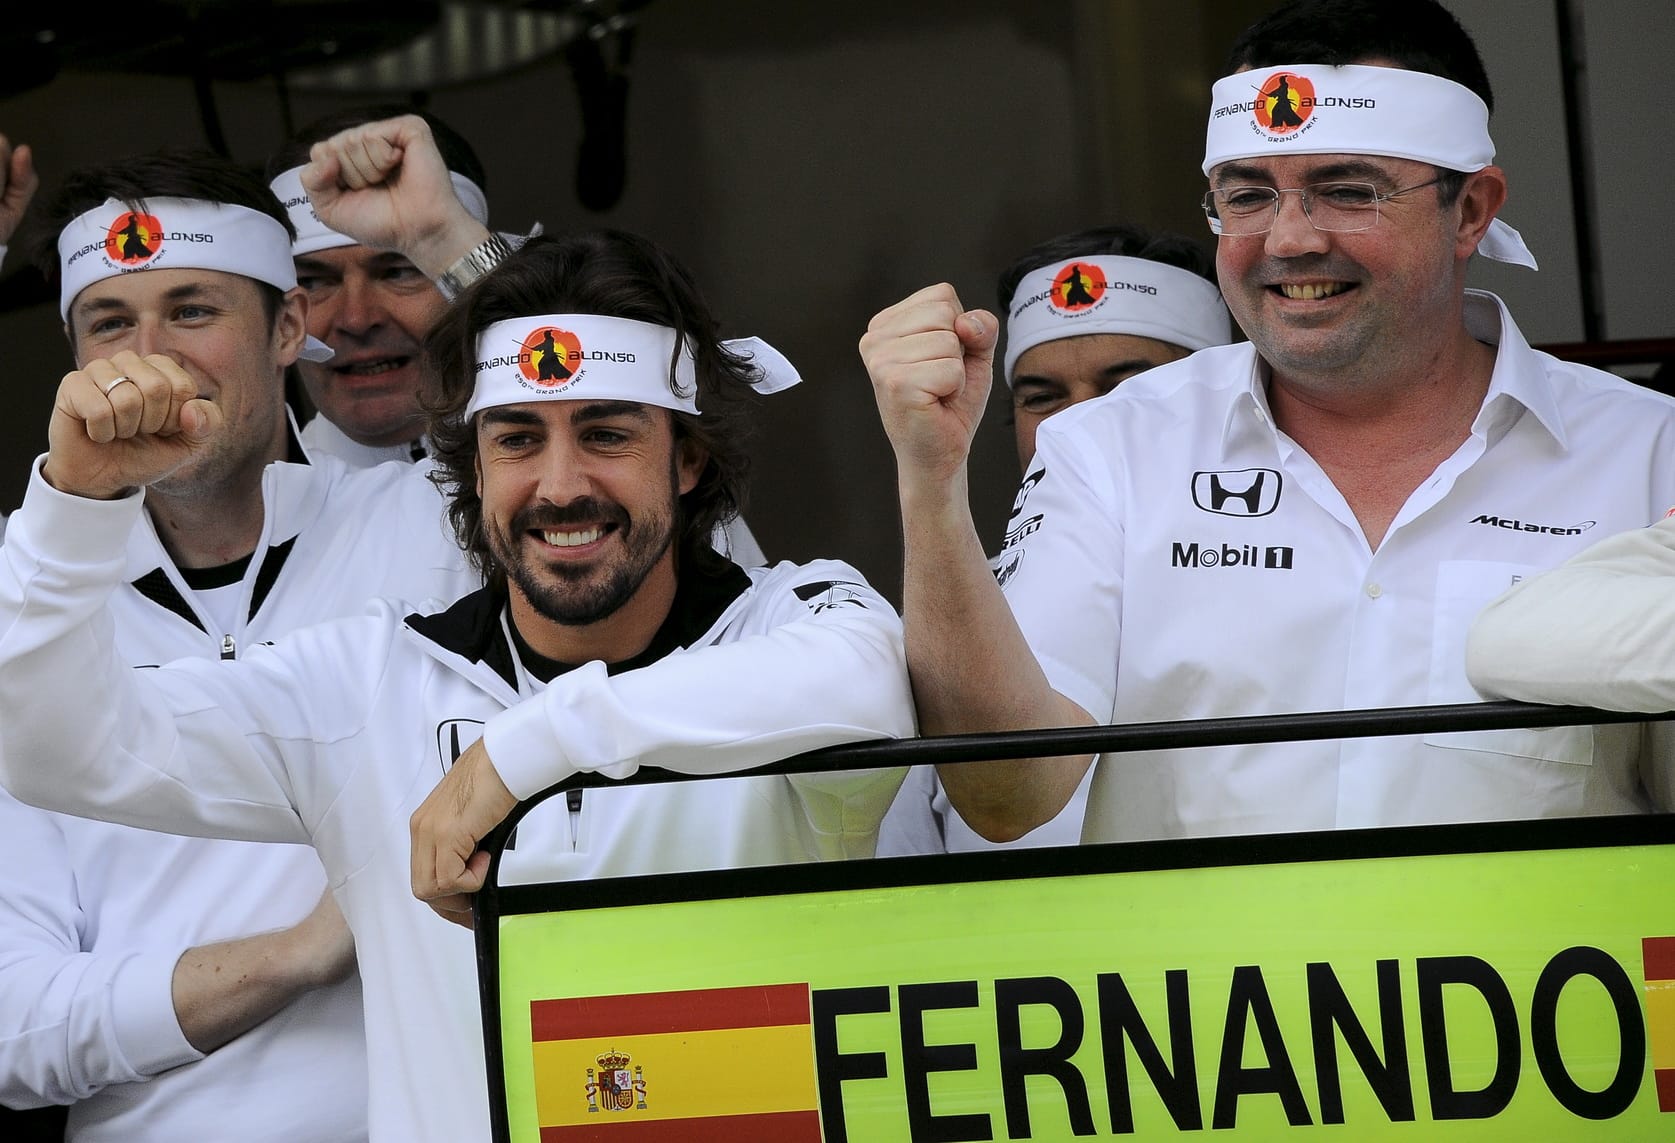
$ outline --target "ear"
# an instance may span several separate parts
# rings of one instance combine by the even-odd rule
[[[481,501],[483,493],[483,479],[480,447],[473,459],[473,466],[475,477],[475,490],[478,500]]]
[[[1507,198],[1507,181],[1504,171],[1496,166],[1489,166],[1468,176],[1456,203],[1460,210],[1459,227],[1456,233],[1456,257],[1461,260],[1468,258],[1476,249]]]
[[[281,365],[290,366],[298,359],[306,337],[307,295],[301,287],[295,287],[283,294],[274,325],[274,341],[276,353]]]
[[[684,495],[695,488],[709,460],[709,455],[706,449],[691,437],[682,437],[676,443],[676,461],[679,484],[679,494]]]

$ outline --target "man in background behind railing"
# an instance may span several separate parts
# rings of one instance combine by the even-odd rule
[[[1563,560],[1600,533],[1643,525],[1675,500],[1675,403],[1609,376],[1532,351],[1497,298],[1464,288],[1472,253],[1534,267],[1523,241],[1497,218],[1508,191],[1487,131],[1492,97],[1476,48],[1451,14],[1430,0],[1304,0],[1261,20],[1241,37],[1213,94],[1204,167],[1222,291],[1252,345],[1214,348],[1152,371],[1045,424],[1008,533],[1018,537],[1003,594],[988,570],[965,503],[968,444],[988,391],[997,320],[965,308],[948,285],[930,287],[876,316],[861,346],[898,461],[906,550],[904,597],[909,660],[923,732],[979,731],[1472,701],[1462,647],[1474,612],[1520,577]],[[1093,779],[1084,841],[1639,811],[1655,803],[1641,772],[1638,726],[1524,730],[1121,755],[1101,761]],[[961,814],[990,837],[1015,837],[1053,815],[1091,763],[1084,756],[945,767],[941,777]]]

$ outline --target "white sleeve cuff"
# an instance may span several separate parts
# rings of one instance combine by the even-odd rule
[[[144,497],[140,491],[115,500],[100,500],[75,495],[53,488],[43,477],[44,454],[33,463],[22,507],[7,524],[14,541],[24,545],[19,537],[27,537],[28,551],[52,551],[54,562],[82,565],[124,560],[130,532],[143,511]]]
[[[180,1065],[202,1059],[203,1055],[188,1042],[179,1025],[172,998],[172,979],[180,954],[146,952],[129,957],[112,978],[111,1012],[116,1044],[128,1066],[141,1075],[151,1076]]]
[[[547,712],[549,689],[537,697],[521,702],[488,720],[484,730],[483,742],[496,771],[510,792],[521,801],[568,777],[574,770],[563,763]],[[577,668],[571,674],[594,671],[604,674],[603,664],[591,663]]]

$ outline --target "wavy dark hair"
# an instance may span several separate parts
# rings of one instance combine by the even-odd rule
[[[478,334],[496,321],[550,313],[580,313],[633,319],[670,327],[694,353],[699,416],[672,410],[676,440],[692,439],[708,457],[695,488],[680,497],[677,530],[678,559],[714,567],[723,561],[709,542],[715,529],[738,516],[743,509],[749,463],[744,444],[757,369],[719,343],[717,324],[688,269],[648,239],[611,229],[532,238],[460,297],[424,341],[425,379],[421,392],[436,469],[433,478],[447,495],[449,519],[463,551],[490,584],[505,580],[488,549],[477,482],[478,443],[475,424],[461,417],[474,389]],[[669,385],[676,390],[675,358],[671,358]]]

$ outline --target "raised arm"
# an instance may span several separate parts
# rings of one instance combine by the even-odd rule
[[[189,660],[157,671],[134,671],[118,655],[106,601],[125,578],[127,537],[143,513],[139,488],[167,475],[208,447],[223,423],[218,408],[196,397],[196,384],[171,358],[123,353],[68,374],[60,386],[48,434],[50,446],[0,547],[0,781],[19,799],[42,807],[172,832],[246,840],[307,842],[285,750],[298,757],[309,748],[305,709],[266,665]],[[284,734],[261,735],[282,709],[288,720]]]
[[[490,238],[489,230],[469,214],[459,198],[427,124],[418,116],[409,115],[352,127],[314,146],[301,177],[318,217],[328,226],[370,247],[400,252],[430,278],[439,278],[464,256]]]
[[[984,732],[1092,724],[1089,713],[1053,689],[1032,652],[988,566],[970,513],[967,468],[971,443],[989,393],[999,321],[987,311],[965,309],[951,285],[926,287],[874,317],[860,345],[884,425],[896,455],[904,540],[904,617],[907,657],[921,731],[928,734]],[[1082,756],[946,766],[938,769],[950,799],[968,823],[991,840],[1012,840],[1052,817],[1068,800],[1092,759]]]

